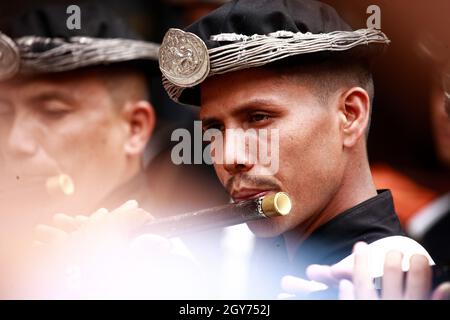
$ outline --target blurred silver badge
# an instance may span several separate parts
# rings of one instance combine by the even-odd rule
[[[159,62],[160,68],[163,74],[169,81],[178,86],[183,87],[192,87],[202,82],[208,76],[210,69],[209,57],[208,50],[204,42],[195,34],[172,28],[167,31],[159,51]]]
[[[0,32],[0,80],[4,80],[9,78],[13,76],[18,72],[20,65],[20,56],[19,51],[14,41],[4,34]]]

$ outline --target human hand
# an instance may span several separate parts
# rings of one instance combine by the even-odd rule
[[[382,288],[380,297],[374,287],[373,279],[369,273],[368,260],[369,262],[369,254],[366,243],[357,243],[354,248],[354,263],[351,280],[347,279],[340,280],[339,285],[339,299],[360,299],[369,300],[376,299],[399,300],[416,300],[437,299],[441,300],[450,298],[450,283],[446,282],[439,285],[431,294],[432,272],[427,257],[420,255],[415,255],[411,256],[409,269],[405,278],[402,267],[402,262],[403,254],[397,251],[391,251],[387,253],[384,263],[384,271],[382,279]],[[342,274],[346,274],[348,279],[348,272],[341,270]]]
[[[150,214],[139,208],[136,201],[130,201],[110,212],[102,208],[90,216],[80,216],[72,217],[60,214],[55,215],[52,226],[40,225],[36,228],[36,239],[35,244],[41,263],[40,272],[32,271],[40,275],[45,274],[44,278],[51,279],[59,289],[50,288],[46,283],[47,291],[59,293],[63,291],[60,287],[66,285],[69,279],[73,288],[74,269],[79,279],[75,296],[88,297],[157,297],[180,296],[195,272],[198,268],[191,259],[169,240],[156,235],[146,234],[135,237],[135,231],[144,223],[152,219]]]
[[[334,288],[338,290],[340,299],[440,299],[450,299],[450,283],[443,283],[430,294],[431,286],[431,269],[428,258],[419,254],[411,255],[409,262],[409,270],[404,280],[403,256],[401,252],[393,250],[386,253],[384,261],[381,296],[379,296],[375,288],[370,270],[370,252],[366,243],[357,243],[354,248],[351,263],[346,259],[332,266],[324,265],[312,265],[307,268],[308,280],[289,276],[282,279],[282,286],[284,290],[297,296],[304,297],[311,293],[329,288]]]

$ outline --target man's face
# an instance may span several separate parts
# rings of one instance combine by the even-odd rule
[[[442,163],[450,169],[450,93],[446,93],[442,88],[435,86],[432,92],[431,111],[431,116],[433,133],[438,156]],[[450,75],[447,75],[447,83],[450,83]],[[449,90],[450,88],[445,89]]]
[[[61,200],[72,204],[67,208],[81,209],[83,205],[92,205],[92,201],[98,201],[118,183],[124,171],[125,155],[123,148],[126,129],[103,81],[95,72],[86,71],[82,73],[65,74],[27,78],[23,78],[0,82],[0,151],[4,172],[2,176],[3,190],[30,196],[35,201]],[[47,179],[60,173],[68,174],[73,180],[75,185],[75,193],[71,196],[55,196],[45,188]],[[23,201],[30,201],[31,198],[23,197]]]
[[[281,191],[287,192],[293,201],[293,209],[289,216],[251,222],[249,226],[256,235],[263,236],[275,236],[306,222],[314,215],[319,213],[325,208],[339,188],[344,169],[342,137],[340,130],[337,97],[330,96],[328,105],[323,105],[309,86],[300,82],[281,77],[273,71],[257,68],[212,77],[202,84],[201,90],[202,96],[200,117],[203,122],[204,129],[215,128],[222,129],[277,129],[279,133],[279,169],[274,174],[267,165],[258,162],[251,164],[243,153],[235,152],[235,144],[229,139],[225,130],[224,145],[224,154],[225,164],[214,164],[218,177],[235,201],[258,197],[268,192]]]

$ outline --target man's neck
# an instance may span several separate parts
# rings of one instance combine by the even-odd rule
[[[343,212],[377,195],[376,187],[373,182],[369,166],[367,162],[356,167],[360,170],[353,169],[349,174],[346,174],[340,189],[336,193],[322,211],[314,215],[310,218],[294,229],[285,233],[284,236],[289,258],[293,259],[297,250],[303,241],[307,238],[318,228]]]

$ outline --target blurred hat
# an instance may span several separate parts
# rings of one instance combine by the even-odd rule
[[[79,4],[81,15],[81,28],[71,30],[66,25],[69,15],[66,11],[67,5],[46,6],[29,12],[20,17],[11,20],[7,34],[0,32],[0,80],[8,79],[18,74],[33,74],[63,72],[86,67],[130,62],[140,64],[150,73],[156,72],[159,45],[141,40],[128,26],[108,9],[92,3]]]
[[[438,35],[430,33],[423,33],[419,35],[416,47],[416,52],[421,59],[430,62],[432,66],[431,70],[436,74],[444,93],[445,103],[445,111],[450,118],[450,47],[448,41],[448,29],[447,34],[438,36]]]
[[[354,31],[337,13],[333,8],[321,2],[310,0],[234,0],[225,4],[188,27],[184,31],[179,29],[171,29],[166,33],[159,52],[159,62],[163,77],[164,87],[172,99],[183,104],[199,105],[200,99],[198,85],[211,76],[253,67],[263,66],[283,59],[321,53],[332,54],[339,52],[353,52],[360,57],[370,59],[380,53],[389,40],[379,29],[362,29]]]

